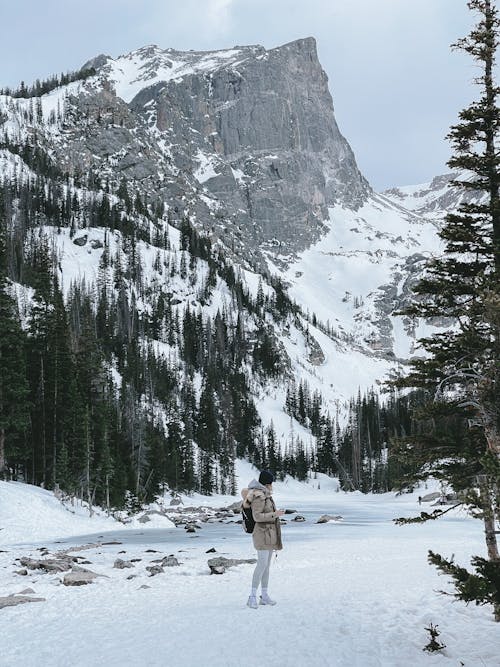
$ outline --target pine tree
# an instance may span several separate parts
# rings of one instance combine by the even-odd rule
[[[0,197],[0,478],[7,473],[7,463],[26,462],[26,452],[23,452],[24,433],[28,426],[29,417],[28,406],[28,390],[25,372],[24,343],[25,336],[21,329],[15,302],[8,293],[7,266],[7,249],[6,244],[7,226],[2,199]]]
[[[500,110],[498,106],[499,89],[495,81],[495,59],[500,36],[500,20],[493,0],[470,0],[467,7],[479,15],[478,23],[466,38],[459,40],[455,47],[470,54],[478,66],[480,74],[475,80],[480,92],[479,99],[460,112],[458,123],[452,127],[449,136],[454,151],[448,165],[459,172],[452,185],[464,194],[473,192],[476,196],[471,202],[465,197],[457,212],[448,215],[440,234],[445,246],[443,256],[432,261],[427,268],[427,274],[415,290],[418,297],[404,313],[424,318],[441,317],[453,318],[454,328],[420,341],[428,356],[414,360],[410,375],[398,383],[404,386],[421,387],[428,391],[432,400],[426,412],[428,419],[452,418],[467,420],[474,434],[458,443],[443,434],[438,439],[430,427],[419,440],[417,447],[421,465],[426,467],[426,474],[435,474],[451,482],[457,481],[480,490],[471,495],[483,514],[489,560],[500,570],[500,560],[496,539],[494,518],[499,517],[498,494],[500,483],[500,180],[499,166]],[[500,621],[500,606],[497,602],[495,606],[495,619]]]

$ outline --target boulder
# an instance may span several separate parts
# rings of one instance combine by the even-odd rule
[[[322,515],[317,521],[316,523],[320,524],[325,523],[332,521],[336,522],[342,520],[343,517],[339,515],[331,516],[333,515]]]
[[[285,509],[285,514],[293,514],[297,513],[297,510],[293,509]]]
[[[205,552],[208,553],[215,553],[216,551],[217,550],[213,547],[209,549]]]
[[[161,562],[162,567],[168,567],[179,566],[180,564],[176,557],[172,555],[171,555],[164,557]]]
[[[67,556],[56,559],[33,559],[26,557],[22,557],[20,560],[21,565],[29,569],[40,569],[46,572],[62,572],[70,570],[72,566],[72,559]]]
[[[307,520],[301,515],[296,515],[292,520],[292,521],[297,522],[304,522]]]
[[[0,609],[10,606],[14,606],[25,603],[32,602],[41,601],[45,601],[45,598],[39,598],[27,596],[17,596],[13,595],[13,596],[4,597],[0,597]]]
[[[227,568],[235,566],[242,564],[252,564],[256,563],[256,559],[228,559],[224,557],[220,556],[208,560],[208,565],[212,574],[220,574],[224,573]]]
[[[154,576],[160,574],[164,572],[163,567],[158,565],[153,565],[155,566],[150,566],[146,567],[146,569],[150,574],[150,576]]]
[[[441,497],[443,495],[439,492],[433,492],[428,494],[427,494],[421,498],[422,503],[423,502],[430,502],[437,499]]]
[[[76,245],[81,247],[85,245],[87,242],[88,235],[84,235],[73,239],[73,243]]]
[[[99,575],[89,570],[85,570],[84,568],[73,568],[73,570],[65,575],[63,579],[63,584],[66,586],[77,586],[86,585],[92,583]]]
[[[121,569],[132,568],[134,567],[133,563],[130,561],[123,560],[119,558],[117,558],[114,563],[113,567],[117,569]]]
[[[237,512],[241,511],[242,505],[242,501],[236,501],[225,509],[228,511],[233,511]]]

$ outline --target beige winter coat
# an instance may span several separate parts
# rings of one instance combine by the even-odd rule
[[[244,507],[251,506],[253,517],[256,523],[252,534],[254,546],[258,550],[279,550],[283,549],[281,537],[281,528],[280,519],[276,512],[276,507],[270,491],[265,487],[259,484],[259,488],[252,487],[255,482],[252,482],[249,489],[243,489],[241,493]]]

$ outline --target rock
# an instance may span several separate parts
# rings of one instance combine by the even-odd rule
[[[63,584],[66,586],[77,586],[86,585],[92,583],[99,575],[91,571],[81,568],[75,569],[65,575],[63,579]]]
[[[81,247],[85,245],[87,242],[88,235],[84,235],[73,239],[73,243],[76,245]]]
[[[297,510],[293,509],[285,509],[285,514],[293,514],[297,513]]]
[[[280,518],[280,524],[286,524],[287,522],[288,521],[282,518]]]
[[[184,503],[182,501],[180,498],[175,497],[169,502],[170,506],[178,506]]]
[[[151,520],[149,516],[145,514],[139,518],[138,517],[138,522],[142,524],[152,521]]]
[[[441,497],[443,495],[439,492],[433,492],[428,494],[427,494],[421,498],[422,503],[423,502],[430,502],[437,499]]]
[[[119,558],[117,558],[114,563],[113,567],[117,569],[122,569],[131,568],[135,567],[131,561],[126,561]]]
[[[22,565],[29,569],[41,569],[47,572],[62,572],[70,570],[72,566],[72,562],[70,557],[55,559],[50,559],[40,560],[23,557],[19,560]]]
[[[155,566],[150,566],[146,567],[146,569],[150,574],[150,576],[154,576],[159,574],[164,573],[163,567],[162,566],[154,565]]]
[[[91,245],[92,249],[98,249],[103,248],[103,242],[97,239],[92,239],[90,242],[90,247]]]
[[[129,562],[133,563],[142,561],[142,559],[140,558],[133,558],[129,560],[131,561]]]
[[[320,524],[325,523],[332,521],[338,521],[342,520],[343,517],[339,515],[334,516],[330,515],[322,515],[317,521],[316,523]]]
[[[217,574],[222,574],[227,568],[235,566],[242,564],[253,564],[257,562],[256,559],[228,559],[224,557],[220,556],[215,558],[209,559],[207,563],[212,573]]]
[[[215,553],[216,551],[216,549],[212,547],[212,548],[209,549],[205,552],[208,553]]]
[[[304,522],[307,520],[301,515],[296,515],[292,520],[296,522]]]
[[[164,557],[161,562],[162,567],[168,567],[179,566],[180,564],[178,560],[173,555],[169,555],[169,556]]]
[[[195,533],[196,531],[196,529],[194,525],[192,524],[187,524],[185,527],[186,532],[191,533]]]
[[[28,570],[26,569],[22,569],[20,570],[14,571],[14,573],[19,575],[22,576],[27,576],[28,574]]]
[[[125,578],[128,580],[132,580],[137,577],[137,575],[133,574],[130,575]]]
[[[102,542],[102,544],[98,546],[115,545],[122,545],[123,543],[119,541],[110,541],[108,542]]]
[[[20,597],[16,596],[10,596],[6,597],[0,597],[0,609],[10,606],[14,606],[25,603],[32,602],[41,601],[45,601],[45,598],[40,598],[25,596]]]
[[[158,551],[154,549],[149,549],[145,550],[145,553],[158,553]]]
[[[24,595],[35,594],[35,591],[31,588],[27,588],[25,589],[18,593],[18,595]]]
[[[147,585],[144,584],[140,586],[138,590],[145,589],[150,589],[151,587]]]
[[[237,501],[225,508],[227,511],[240,512],[242,507],[242,501]]]

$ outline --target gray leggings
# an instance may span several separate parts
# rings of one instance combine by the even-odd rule
[[[267,589],[269,580],[269,574],[273,551],[271,550],[257,550],[258,558],[252,581],[252,588],[256,590],[261,582],[262,589]]]

